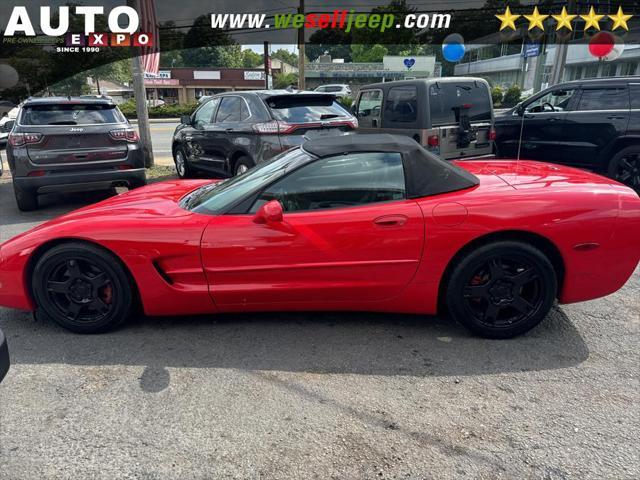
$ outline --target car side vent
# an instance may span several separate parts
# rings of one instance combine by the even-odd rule
[[[158,273],[163,279],[166,282],[171,286],[174,282],[160,266],[155,260],[153,261],[152,262],[153,266]]]

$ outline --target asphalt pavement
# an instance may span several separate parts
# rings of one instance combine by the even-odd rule
[[[13,366],[0,388],[0,479],[373,479],[640,479],[640,360],[638,351],[640,319],[640,269],[620,292],[600,300],[554,308],[548,318],[529,334],[511,340],[493,341],[474,337],[445,318],[367,313],[261,314],[179,318],[134,318],[117,332],[83,337],[34,319],[27,313],[0,308],[0,327],[7,335]],[[21,214],[15,206],[10,181],[0,178],[0,242],[59,214],[102,198],[105,194],[46,197],[40,210]],[[156,127],[156,138],[165,143],[166,130]]]

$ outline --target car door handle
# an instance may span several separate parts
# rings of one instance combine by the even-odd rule
[[[626,118],[623,116],[613,115],[609,115],[611,116],[607,116],[606,119],[611,119],[609,120],[616,119],[620,119],[622,120]]]
[[[372,222],[379,226],[384,227],[403,226],[409,218],[403,215],[386,215],[377,218]]]
[[[226,127],[225,132],[232,132],[235,130],[232,128],[227,128]]]

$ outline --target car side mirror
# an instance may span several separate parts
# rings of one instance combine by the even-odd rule
[[[525,110],[525,108],[523,104],[517,104],[515,108],[515,112],[518,116],[522,116],[524,114]]]
[[[191,125],[192,123],[191,116],[189,115],[182,115],[180,118],[180,123],[184,125]]]
[[[278,223],[283,221],[283,208],[281,203],[277,200],[271,200],[260,207],[256,213],[254,217],[253,222],[259,224]]]

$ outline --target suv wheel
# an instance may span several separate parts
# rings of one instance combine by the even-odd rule
[[[479,247],[458,261],[453,268],[446,290],[446,305],[453,318],[473,332],[486,338],[510,338],[528,331],[542,321],[551,308],[556,297],[557,281],[554,268],[548,259],[542,252],[528,244],[512,241],[502,241]]]
[[[37,194],[34,190],[25,189],[16,184],[15,181],[13,183],[14,193],[19,210],[24,211],[30,211],[34,210],[38,208],[38,199]]]
[[[614,179],[634,189],[640,193],[640,146],[630,146],[619,151],[611,160],[609,164],[608,173],[609,177]]]
[[[187,157],[182,147],[176,147],[174,154],[174,159],[176,170],[178,177],[182,179],[191,178],[192,172],[188,162]]]
[[[254,162],[247,156],[241,156],[236,160],[234,167],[234,175],[240,175],[244,173],[255,166]]]

